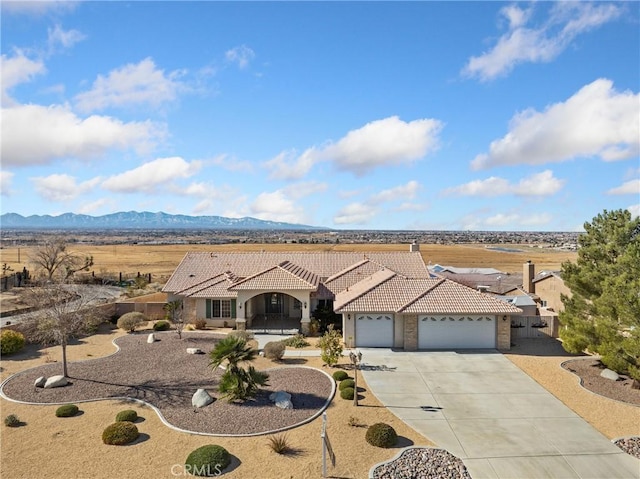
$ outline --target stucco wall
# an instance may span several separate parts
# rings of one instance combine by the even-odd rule
[[[571,297],[571,291],[564,283],[561,278],[551,275],[541,280],[540,280],[535,283],[535,290],[540,299],[547,301],[547,309],[551,309],[556,312],[563,311],[564,307],[560,296],[563,294]]]

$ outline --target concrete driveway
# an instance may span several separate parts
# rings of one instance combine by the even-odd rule
[[[640,461],[624,452],[497,351],[425,352],[398,352],[387,349],[368,349],[363,349],[363,375],[372,393],[390,410],[411,427],[464,461],[473,479],[555,478],[640,479]]]

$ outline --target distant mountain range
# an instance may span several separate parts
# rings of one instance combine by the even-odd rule
[[[58,216],[42,215],[34,215],[26,217],[15,213],[7,213],[0,216],[0,228],[47,229],[217,229],[240,230],[323,230],[328,228],[256,219],[251,217],[237,218],[230,218],[218,216],[198,216],[174,215],[161,212],[132,212],[121,212],[100,216],[92,216],[79,214],[67,213]]]

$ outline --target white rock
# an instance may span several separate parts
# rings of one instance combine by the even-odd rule
[[[186,351],[189,354],[204,354],[204,352],[199,348],[187,348]]]
[[[153,333],[148,334],[147,343],[154,343],[156,341],[155,336]]]
[[[618,373],[607,368],[603,370],[600,374],[601,377],[615,381],[616,381],[620,378],[618,374]]]
[[[36,387],[42,388],[45,386],[47,378],[43,376],[36,378],[34,385]]]
[[[291,401],[291,395],[285,391],[277,391],[270,394],[269,399],[274,402],[277,407],[284,409],[293,409],[293,405]]]
[[[57,375],[55,376],[49,377],[46,381],[44,385],[44,388],[53,388],[65,386],[69,383],[66,377],[62,375]]]
[[[194,407],[201,408],[211,404],[214,400],[205,389],[198,389],[194,394],[192,398],[192,406]]]

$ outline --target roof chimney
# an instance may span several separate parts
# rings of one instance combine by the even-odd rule
[[[410,252],[419,252],[420,250],[420,246],[414,241],[413,241],[410,246]]]
[[[533,281],[535,276],[535,265],[529,259],[523,266],[523,288],[526,293],[533,294],[535,293],[535,285]]]

